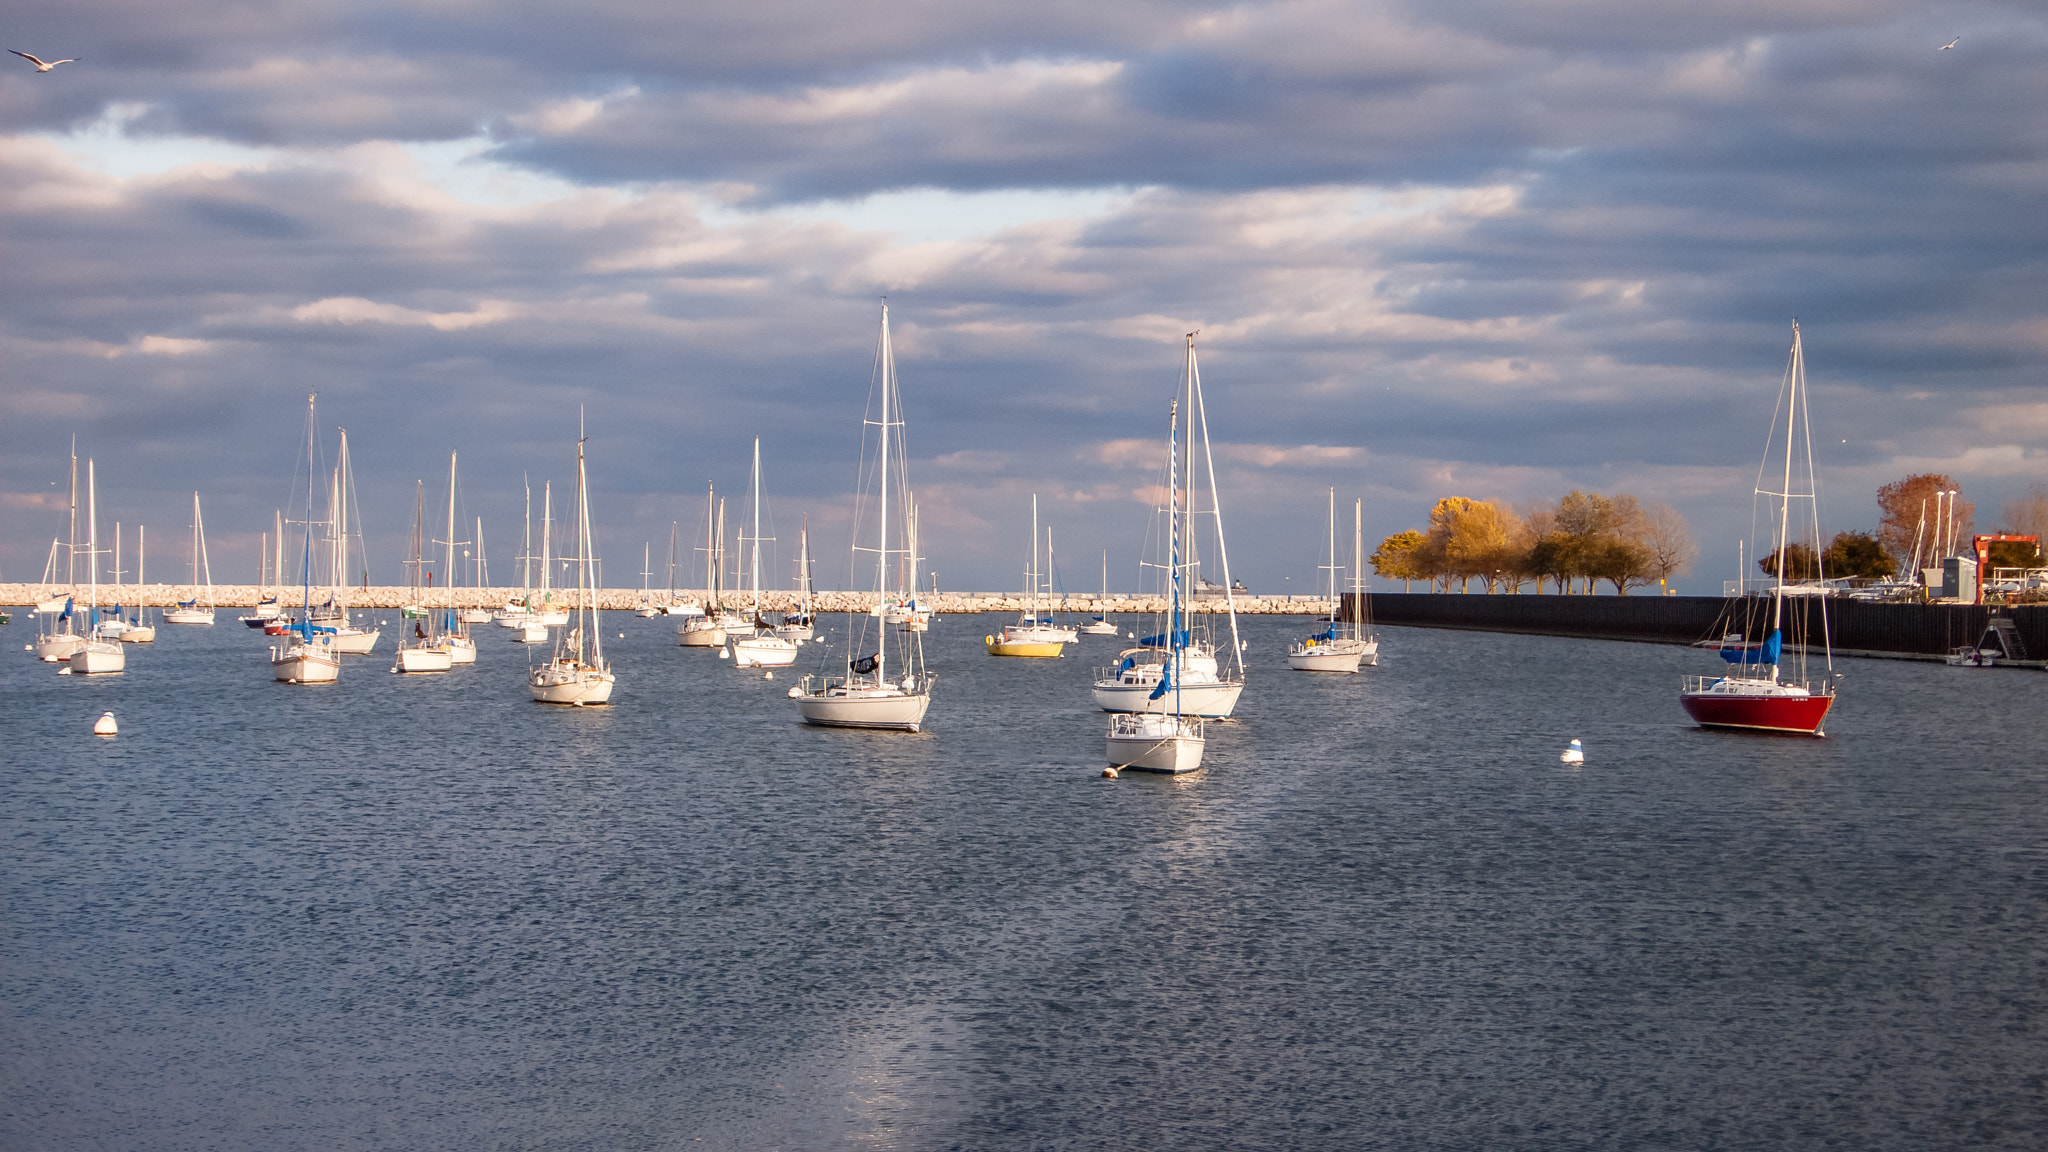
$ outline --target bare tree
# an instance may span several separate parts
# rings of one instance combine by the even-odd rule
[[[1649,553],[1650,558],[1645,581],[1652,579],[1662,582],[1686,573],[1698,553],[1698,547],[1691,535],[1685,518],[1672,506],[1661,501],[1651,503],[1644,511],[1642,543]]]
[[[2001,510],[2006,533],[2048,537],[2048,483],[2037,482],[2024,494],[2005,503]]]

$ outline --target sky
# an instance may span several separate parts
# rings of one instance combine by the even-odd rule
[[[686,555],[701,538],[705,485],[741,499],[759,436],[779,572],[789,572],[797,522],[810,518],[822,586],[849,587],[845,538],[882,299],[889,302],[928,566],[946,590],[1018,587],[1035,492],[1068,589],[1134,590],[1185,332],[1197,331],[1233,574],[1261,593],[1308,592],[1323,560],[1327,490],[1363,503],[1368,547],[1452,495],[1525,504],[1579,488],[1668,502],[1686,514],[1702,552],[1681,590],[1714,593],[1732,575],[1795,317],[1805,334],[1825,532],[1876,527],[1875,489],[1914,471],[1950,472],[1989,529],[2002,503],[2048,474],[2048,13],[2036,4],[1802,0],[1664,0],[1041,4],[418,0],[414,3],[4,2],[0,46],[78,63],[0,69],[0,580],[35,580],[63,523],[69,447],[95,460],[103,535],[148,524],[151,580],[182,578],[192,491],[201,493],[215,581],[254,582],[260,537],[293,488],[309,393],[317,393],[324,452],[348,428],[374,582],[398,584],[418,480],[439,509],[450,451],[460,452],[459,514],[481,520],[496,583],[517,579],[522,477],[571,484],[579,413],[589,436],[592,512],[608,585],[635,586],[645,543],[662,585],[672,521]]]

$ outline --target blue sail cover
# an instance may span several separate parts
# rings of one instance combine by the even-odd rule
[[[1737,645],[1724,645],[1718,650],[1722,659],[1729,664],[1746,664],[1777,665],[1780,661],[1782,642],[1781,633],[1775,630],[1764,640],[1757,643],[1745,643]]]
[[[63,610],[59,617],[59,621],[68,620],[72,617],[73,611],[73,600],[67,597]]]
[[[1165,633],[1142,638],[1137,641],[1137,646],[1152,648],[1172,648],[1179,649],[1186,648],[1190,642],[1190,632],[1184,629],[1173,634],[1173,639],[1169,640],[1169,635]]]

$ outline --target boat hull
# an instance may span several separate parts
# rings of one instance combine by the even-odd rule
[[[998,637],[984,637],[988,654],[992,656],[1036,658],[1057,658],[1062,655],[1063,645],[1057,641],[1025,640],[1011,640]]]
[[[515,630],[511,638],[513,642],[527,644],[536,644],[548,642],[549,634],[548,628],[536,622],[528,622],[514,626]]]
[[[53,663],[66,661],[80,647],[85,643],[84,637],[74,633],[57,633],[39,638],[35,644],[35,652],[39,661]]]
[[[725,628],[701,623],[691,623],[677,626],[678,644],[685,647],[698,647],[711,648],[722,647],[726,644],[728,637]]]
[[[295,644],[287,647],[273,647],[271,651],[274,677],[277,681],[288,683],[330,683],[338,680],[340,661],[330,645]]]
[[[1093,688],[1094,699],[1102,710],[1117,713],[1179,714],[1214,719],[1227,719],[1233,711],[1243,688],[1242,683],[1185,684],[1176,692],[1170,691],[1157,699],[1150,698],[1155,685],[1098,681]]]
[[[529,674],[529,687],[534,702],[575,706],[608,705],[615,682],[615,675],[608,671],[568,662],[551,662],[531,670]]]
[[[450,654],[452,663],[456,665],[473,665],[476,661],[476,644],[473,638],[466,636],[450,635],[445,638]]]
[[[88,640],[68,657],[69,670],[74,674],[97,674],[118,673],[125,670],[125,648],[116,640]]]
[[[731,639],[727,647],[733,667],[785,667],[793,664],[798,653],[796,642],[770,635],[766,636],[757,635],[749,637]]]
[[[1078,633],[1082,635],[1115,636],[1120,635],[1116,625],[1105,621],[1096,621],[1079,626]]]
[[[191,626],[213,626],[216,622],[214,609],[177,608],[164,611],[161,617],[166,623]]]
[[[380,629],[366,630],[347,628],[337,629],[334,635],[332,646],[337,653],[348,655],[367,655],[373,650],[381,634]]]
[[[918,732],[930,702],[930,693],[876,688],[857,688],[848,690],[832,689],[800,695],[798,701],[800,714],[805,722],[811,725]]]
[[[403,646],[398,649],[392,669],[393,673],[428,673],[449,671],[453,665],[452,653],[443,645],[425,646]]]
[[[1356,673],[1361,665],[1370,666],[1377,665],[1377,641],[1339,641],[1296,644],[1291,648],[1287,658],[1290,669],[1296,670],[1322,672]]]
[[[130,627],[121,634],[120,640],[125,643],[153,643],[156,638],[156,628],[152,625],[139,625]]]
[[[1831,694],[1737,694],[1706,691],[1682,693],[1680,701],[1690,717],[1701,727],[1816,736],[1824,735],[1822,725],[1835,699]]]
[[[1200,733],[1199,722],[1191,722],[1175,717],[1148,715],[1125,715],[1114,718],[1106,739],[1106,752],[1109,764],[1116,769],[1175,774],[1190,772],[1200,769],[1205,749],[1205,740]]]

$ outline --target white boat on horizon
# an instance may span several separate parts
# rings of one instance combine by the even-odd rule
[[[544,664],[529,669],[528,684],[534,702],[574,706],[608,705],[617,680],[602,653],[602,627],[593,575],[595,562],[589,511],[584,438],[577,443],[576,521],[578,596],[577,622],[557,638],[552,658]]]
[[[193,600],[180,602],[163,612],[162,618],[166,623],[193,626],[213,626],[216,622],[209,563],[207,562],[199,494],[196,490],[193,495],[193,512],[191,557],[192,579],[193,586],[199,586],[204,573],[204,607],[200,605],[201,596],[196,594]]]
[[[1343,620],[1343,601],[1338,592],[1338,566],[1336,562],[1334,526],[1334,487],[1329,492],[1329,583],[1332,609],[1323,630],[1291,645],[1287,656],[1290,669],[1323,672],[1357,673],[1361,664],[1377,665],[1378,639],[1358,623]],[[1361,576],[1363,560],[1362,505],[1361,499],[1354,507],[1354,556],[1352,588],[1359,613],[1364,612],[1364,595]]]
[[[125,670],[126,649],[118,638],[118,630],[108,628],[101,617],[98,601],[98,557],[96,518],[96,486],[93,460],[89,458],[87,472],[88,479],[89,629],[83,640],[67,657],[68,671],[73,674],[104,674],[119,673]]]
[[[749,581],[752,604],[749,616],[752,623],[751,634],[743,636],[728,633],[727,653],[734,668],[785,667],[793,664],[798,652],[798,642],[778,636],[773,627],[767,624],[762,615],[760,595],[760,549],[761,493],[760,441],[757,436],[754,441],[750,500],[752,521],[752,535],[749,541],[750,554]]]

